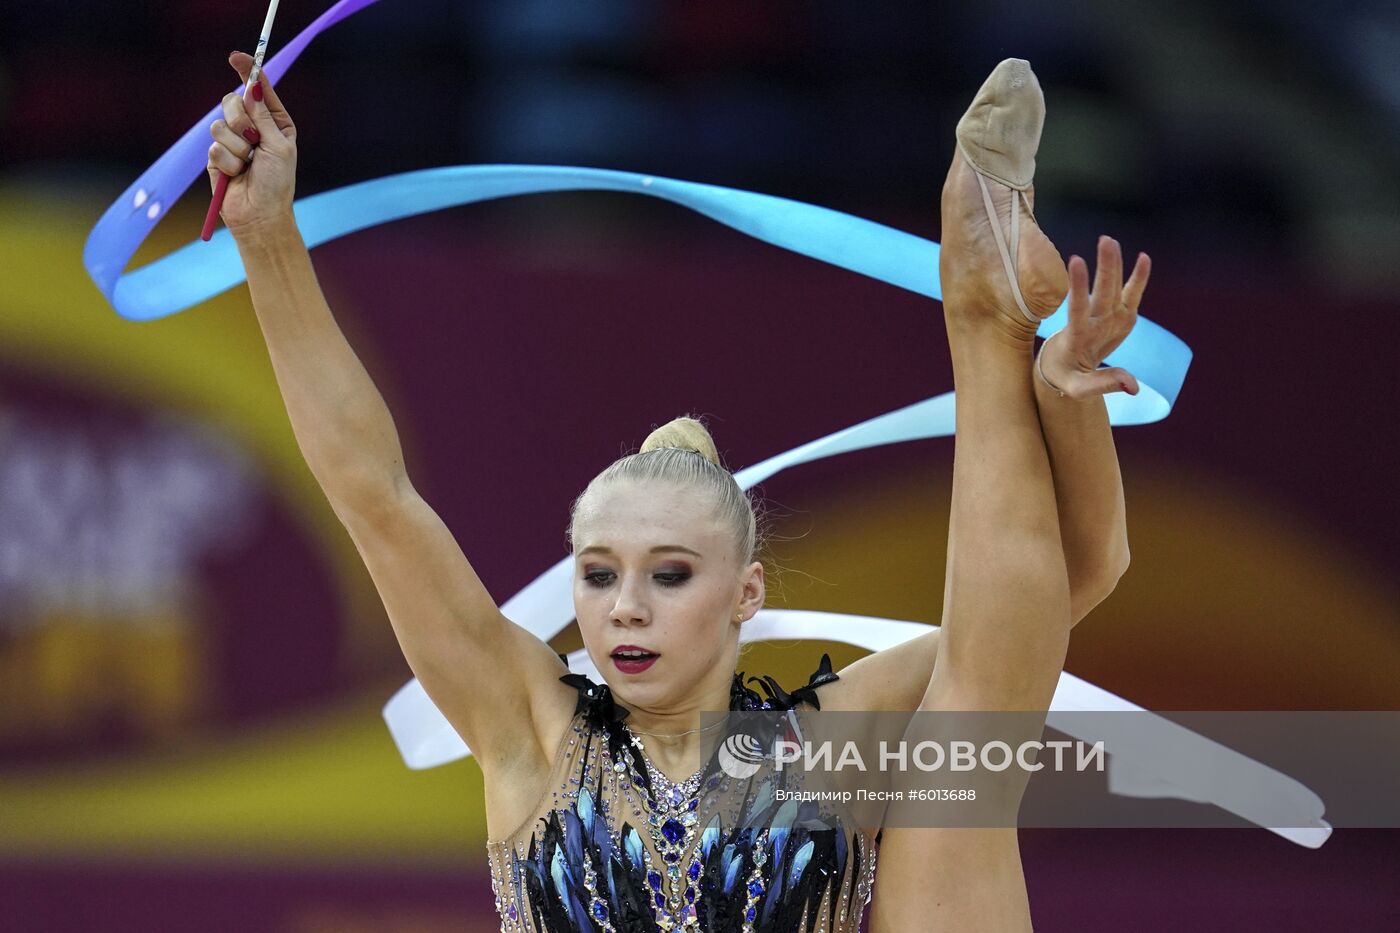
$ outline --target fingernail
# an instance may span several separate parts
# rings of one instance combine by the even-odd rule
[[[260,102],[263,100],[263,92],[261,84],[261,80],[260,82],[254,84],[251,90],[251,94],[254,100]]]
[[[228,53],[228,56],[230,59],[233,55],[238,54],[238,50],[233,50]]]
[[[260,145],[260,133],[254,128],[250,127],[241,132],[243,136],[251,145]]]

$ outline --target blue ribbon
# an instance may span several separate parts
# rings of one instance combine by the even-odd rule
[[[621,171],[566,166],[478,165],[437,168],[383,177],[300,199],[294,206],[295,219],[308,248],[383,223],[444,208],[510,196],[559,191],[606,190],[648,195],[682,205],[765,242],[940,300],[938,276],[939,244],[859,217],[801,202],[730,188]],[[184,144],[184,138],[143,176],[154,188],[134,185],[131,205],[113,204],[90,235],[83,258],[95,282],[122,316],[143,322],[187,309],[244,281],[245,275],[232,235],[222,229],[207,243],[197,240],[148,265],[124,275],[119,272],[155,224],[136,203],[166,207],[155,199],[156,179],[149,177]],[[1168,331],[1140,315],[1135,327],[1105,363],[1126,368],[1136,376],[1143,390],[1137,396],[1109,395],[1114,423],[1143,423],[1167,416],[1181,387],[1191,357],[1190,348]],[[1067,324],[1067,300],[1038,330],[1046,338]]]
[[[939,244],[867,220],[801,202],[718,186],[610,170],[562,166],[487,165],[439,168],[390,176],[303,198],[293,205],[297,223],[309,248],[377,224],[438,209],[502,197],[552,191],[603,190],[630,192],[662,198],[692,209],[761,240],[935,298],[942,298],[937,276]],[[133,320],[151,320],[181,311],[242,282],[245,277],[232,235],[221,229],[208,244],[197,240],[142,268],[123,274],[127,264],[154,227],[197,178],[205,177],[209,124],[223,113],[218,103],[115,200],[94,227],[84,249],[84,264],[95,283],[119,314]],[[1143,389],[1136,397],[1114,392],[1106,397],[1112,424],[1139,424],[1159,420],[1169,413],[1182,386],[1191,356],[1190,349],[1171,333],[1140,315],[1133,331],[1105,362],[1132,371]],[[319,33],[378,0],[339,0],[264,64],[264,72],[274,85]],[[1067,324],[1067,303],[1040,325],[1039,333],[1046,338]]]

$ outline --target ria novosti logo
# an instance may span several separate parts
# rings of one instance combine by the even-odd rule
[[[725,774],[739,780],[750,778],[758,771],[765,756],[760,742],[753,736],[746,733],[736,733],[727,737],[718,750],[719,765]]]

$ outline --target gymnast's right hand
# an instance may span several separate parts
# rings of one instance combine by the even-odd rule
[[[265,75],[260,74],[259,84],[248,92],[246,99],[238,92],[230,92],[222,101],[223,117],[211,125],[210,132],[214,140],[208,151],[207,169],[213,189],[220,173],[230,176],[221,211],[223,221],[235,238],[252,235],[276,223],[291,220],[296,168],[296,130],[293,122]],[[230,54],[229,62],[245,84],[253,66],[253,57],[241,51]]]

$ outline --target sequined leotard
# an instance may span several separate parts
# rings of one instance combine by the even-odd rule
[[[534,816],[506,839],[487,841],[492,884],[503,933],[792,933],[796,931],[855,933],[871,896],[880,833],[859,828],[840,805],[776,797],[786,778],[766,767],[742,781],[705,769],[678,785],[653,769],[623,724],[629,712],[613,701],[609,688],[576,673],[560,678],[580,691],[576,711],[555,755],[549,788]],[[731,711],[820,709],[815,689],[838,678],[825,654],[808,684],[788,695],[769,677],[753,677],[767,697],[746,686],[743,674],[736,674],[731,689]]]

